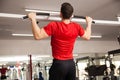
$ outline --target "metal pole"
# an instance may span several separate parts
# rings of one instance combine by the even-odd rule
[[[55,21],[60,21],[61,19],[59,16],[52,16],[50,15],[49,17],[48,14],[45,13],[45,14],[43,13],[42,15],[39,15],[36,17],[36,19],[40,19],[40,20],[48,20],[48,21],[51,21],[51,20],[54,21],[55,20]],[[95,22],[95,25],[114,25],[115,26],[115,25],[120,25],[120,21],[112,21],[112,20],[93,20]],[[22,15],[22,14],[0,13],[0,17],[8,17],[8,18],[20,18],[23,19],[24,16],[26,16],[26,15]],[[78,23],[80,22],[80,23],[86,23],[85,19],[81,19],[81,18],[75,18],[73,17],[71,20],[71,21],[78,22]],[[44,14],[44,15],[43,15]],[[46,14],[46,15],[45,14]]]
[[[29,55],[30,61],[30,80],[32,80],[32,55]]]

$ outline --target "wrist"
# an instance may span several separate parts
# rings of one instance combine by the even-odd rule
[[[36,22],[36,19],[32,18],[31,17],[31,22]]]
[[[87,26],[91,26],[93,24],[91,23],[87,23]]]

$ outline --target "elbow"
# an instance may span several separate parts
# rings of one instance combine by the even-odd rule
[[[86,40],[90,40],[91,39],[90,35],[85,35],[81,37]]]
[[[89,37],[84,38],[87,40],[88,40],[92,39]]]
[[[39,40],[43,37],[41,35],[37,33],[33,33],[34,38],[35,40]]]
[[[92,38],[88,37],[90,38],[86,38],[86,40],[90,40]]]
[[[86,36],[86,40],[90,40],[91,39],[91,35],[87,35],[89,36]]]
[[[91,33],[86,33],[84,36],[86,40],[90,40],[91,38]]]
[[[34,36],[35,41],[36,40],[40,40],[42,38],[39,36]]]
[[[35,40],[41,40],[38,38],[34,37]]]

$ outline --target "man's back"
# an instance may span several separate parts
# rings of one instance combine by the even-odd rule
[[[63,22],[51,22],[51,23],[44,27],[44,29],[46,32],[47,33],[51,36],[51,41],[52,49],[53,57],[56,59],[62,60],[73,59],[72,50],[73,52],[74,43],[78,35],[82,36],[84,34],[84,30],[83,29],[79,24],[72,22],[68,23],[70,24],[66,24]]]

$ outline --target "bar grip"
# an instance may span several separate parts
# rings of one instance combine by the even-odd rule
[[[28,17],[29,16],[24,16],[23,19],[27,19]]]
[[[74,15],[74,18],[78,18],[85,19],[87,18],[83,16],[80,16]],[[95,21],[93,21],[91,22],[95,24]]]
[[[50,14],[48,13],[36,13],[36,15],[41,15],[46,16],[50,16]],[[23,19],[27,19],[29,17],[27,15],[23,17]]]

